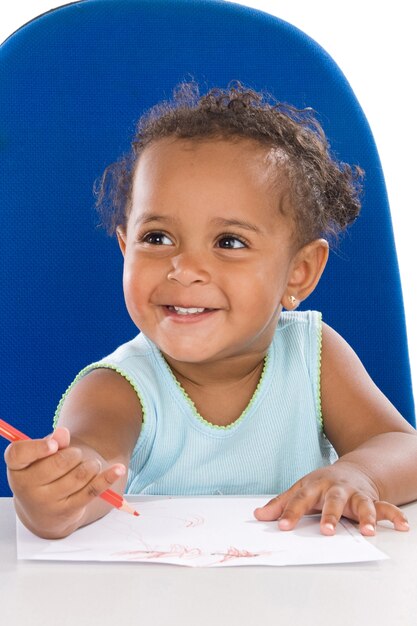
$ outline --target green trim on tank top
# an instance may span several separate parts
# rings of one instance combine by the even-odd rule
[[[140,391],[132,378],[120,368],[110,363],[102,362],[96,362],[82,369],[61,397],[53,418],[53,428],[56,428],[58,419],[64,402],[72,389],[81,378],[91,371],[98,369],[111,369],[127,380],[136,393],[140,402],[142,410],[142,422],[144,427],[146,419],[146,410],[140,394]]]
[[[321,394],[321,376],[322,354],[322,316],[321,312],[318,312],[320,322],[318,326],[318,330],[317,337],[318,345],[317,368],[317,377],[316,400],[316,404],[317,418],[322,431],[324,434],[324,427],[322,411]]]
[[[249,402],[239,417],[233,422],[225,426],[214,424],[205,419],[198,411],[195,404],[176,377],[171,368],[161,353],[159,352],[163,362],[170,376],[180,391],[186,402],[191,408],[195,418],[201,423],[208,427],[217,430],[230,430],[236,427],[243,420],[255,401],[265,377],[268,365],[270,360],[269,353],[264,357],[264,362],[260,378]]]

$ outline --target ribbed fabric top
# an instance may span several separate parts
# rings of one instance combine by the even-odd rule
[[[276,494],[288,488],[297,480],[312,470],[332,462],[338,457],[323,433],[321,415],[320,388],[321,336],[321,315],[317,311],[283,312],[265,361],[265,365],[257,389],[242,415],[231,425],[224,427],[212,425],[199,415],[194,405],[183,389],[157,347],[142,333],[110,355],[82,370],[70,388],[83,376],[95,368],[110,368],[118,372],[130,382],[138,395],[143,409],[143,425],[130,462],[127,492],[132,494],[169,495]],[[65,398],[65,394],[57,410],[56,419]]]

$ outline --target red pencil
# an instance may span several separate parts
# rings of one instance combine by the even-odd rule
[[[139,516],[139,513],[132,508],[121,495],[110,489],[108,489],[99,495],[100,497],[116,508],[126,512],[135,516]],[[18,430],[0,418],[0,435],[11,442],[31,439],[27,435]]]

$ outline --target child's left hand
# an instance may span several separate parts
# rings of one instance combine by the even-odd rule
[[[323,535],[333,535],[336,531],[336,525],[342,516],[350,519],[359,523],[359,529],[362,534],[368,536],[374,535],[377,521],[390,520],[396,530],[407,531],[409,527],[406,517],[398,507],[388,502],[380,500],[377,488],[370,479],[359,467],[352,463],[340,460],[334,464],[314,471],[299,480],[289,489],[271,500],[264,506],[255,510],[254,515],[259,521],[269,521],[278,520],[278,527],[282,530],[292,530],[304,515],[321,512],[320,529]]]

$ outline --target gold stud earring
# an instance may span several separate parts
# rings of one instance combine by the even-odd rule
[[[294,307],[297,305],[297,301],[295,297],[293,295],[289,295],[288,298],[289,301],[291,306]]]

